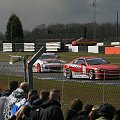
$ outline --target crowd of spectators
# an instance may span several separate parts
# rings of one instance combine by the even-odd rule
[[[17,95],[17,101],[18,99],[18,95],[20,99],[13,104],[11,108],[11,114],[10,118],[6,119],[4,116],[4,105],[0,112],[0,120],[120,120],[120,109],[116,109],[113,105],[109,103],[105,103],[100,105],[84,104],[82,100],[77,98],[73,99],[71,102],[70,109],[67,110],[65,115],[63,115],[63,112],[61,108],[60,99],[60,90],[56,89],[52,89],[49,91],[45,90],[41,90],[40,93],[35,89],[31,89],[29,88],[29,84],[25,82],[22,82],[19,86],[17,81],[11,81],[9,85],[9,89],[2,92],[1,95],[0,100],[0,104],[5,104],[5,99],[12,97],[16,97]],[[22,92],[22,96],[21,94]]]

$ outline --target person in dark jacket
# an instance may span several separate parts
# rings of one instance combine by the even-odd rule
[[[116,112],[116,111],[115,107],[108,103],[105,103],[101,105],[99,109],[98,114],[101,116],[97,119],[95,120],[112,120],[113,119]]]
[[[113,120],[120,120],[120,109],[117,109],[114,116]]]
[[[1,93],[1,97],[2,96],[8,97],[12,92],[18,88],[18,82],[16,81],[11,81],[9,84],[9,88],[5,90]]]
[[[79,99],[73,99],[71,103],[71,109],[69,110],[67,110],[66,115],[66,120],[72,120],[73,118],[73,117],[77,116],[79,111],[82,110],[83,104],[83,102]]]
[[[32,105],[32,108],[33,110],[38,108],[45,102],[49,99],[49,91],[45,90],[41,90],[40,93],[40,94],[39,98],[33,101],[31,105]]]
[[[31,116],[31,120],[64,120],[63,114],[61,109],[60,98],[60,91],[56,89],[52,89],[50,92],[49,96],[49,100],[43,104],[40,108],[35,110],[32,114]]]
[[[93,105],[91,104],[86,104],[84,105],[83,106],[83,110],[87,116],[88,114],[89,116],[89,114],[91,111],[93,107]]]

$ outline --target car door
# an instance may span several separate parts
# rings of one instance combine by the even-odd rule
[[[74,61],[74,63],[76,66],[76,72],[79,72],[81,74],[85,74],[86,72],[85,60],[83,59],[76,59],[78,60]]]

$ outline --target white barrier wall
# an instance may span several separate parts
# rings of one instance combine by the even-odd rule
[[[88,52],[93,53],[99,53],[98,46],[88,46]]]
[[[111,45],[120,45],[120,42],[111,42]]]
[[[87,52],[96,53],[100,53],[100,52],[104,53],[105,49],[105,45],[104,47],[103,43],[98,43],[97,46],[72,46],[71,44],[67,44],[64,46],[68,46],[67,47],[70,52]],[[15,46],[15,51],[20,51],[18,50],[24,51],[36,51],[35,48],[36,50],[36,46],[35,43],[16,43],[14,44]],[[61,50],[61,46],[60,42],[47,42],[46,45],[46,51],[59,51],[60,48]],[[12,51],[12,43],[2,43],[1,46],[1,51],[5,52],[10,51]],[[117,44],[116,46],[116,48],[118,44],[118,46],[120,46],[120,42],[111,42],[112,46],[113,45]]]
[[[72,52],[78,52],[78,46],[72,46]]]
[[[24,43],[24,51],[35,51],[35,43]]]
[[[97,43],[97,46],[104,46],[104,43],[100,42],[102,43]]]
[[[73,48],[72,44],[68,44],[64,45],[67,46],[69,51],[71,52],[72,50],[72,46]]]
[[[12,49],[12,43],[3,43],[3,52],[7,52],[10,51],[11,53]]]
[[[60,42],[47,42],[46,45],[46,51],[58,51],[59,48],[60,50]]]

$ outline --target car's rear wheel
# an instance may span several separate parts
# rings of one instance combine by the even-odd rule
[[[91,80],[95,79],[95,74],[93,70],[89,70],[88,74],[89,76],[90,81]]]
[[[41,68],[40,64],[37,64],[37,72],[40,73],[41,72]]]
[[[72,73],[70,69],[67,69],[66,72],[66,77],[67,79],[71,79],[72,77]]]

